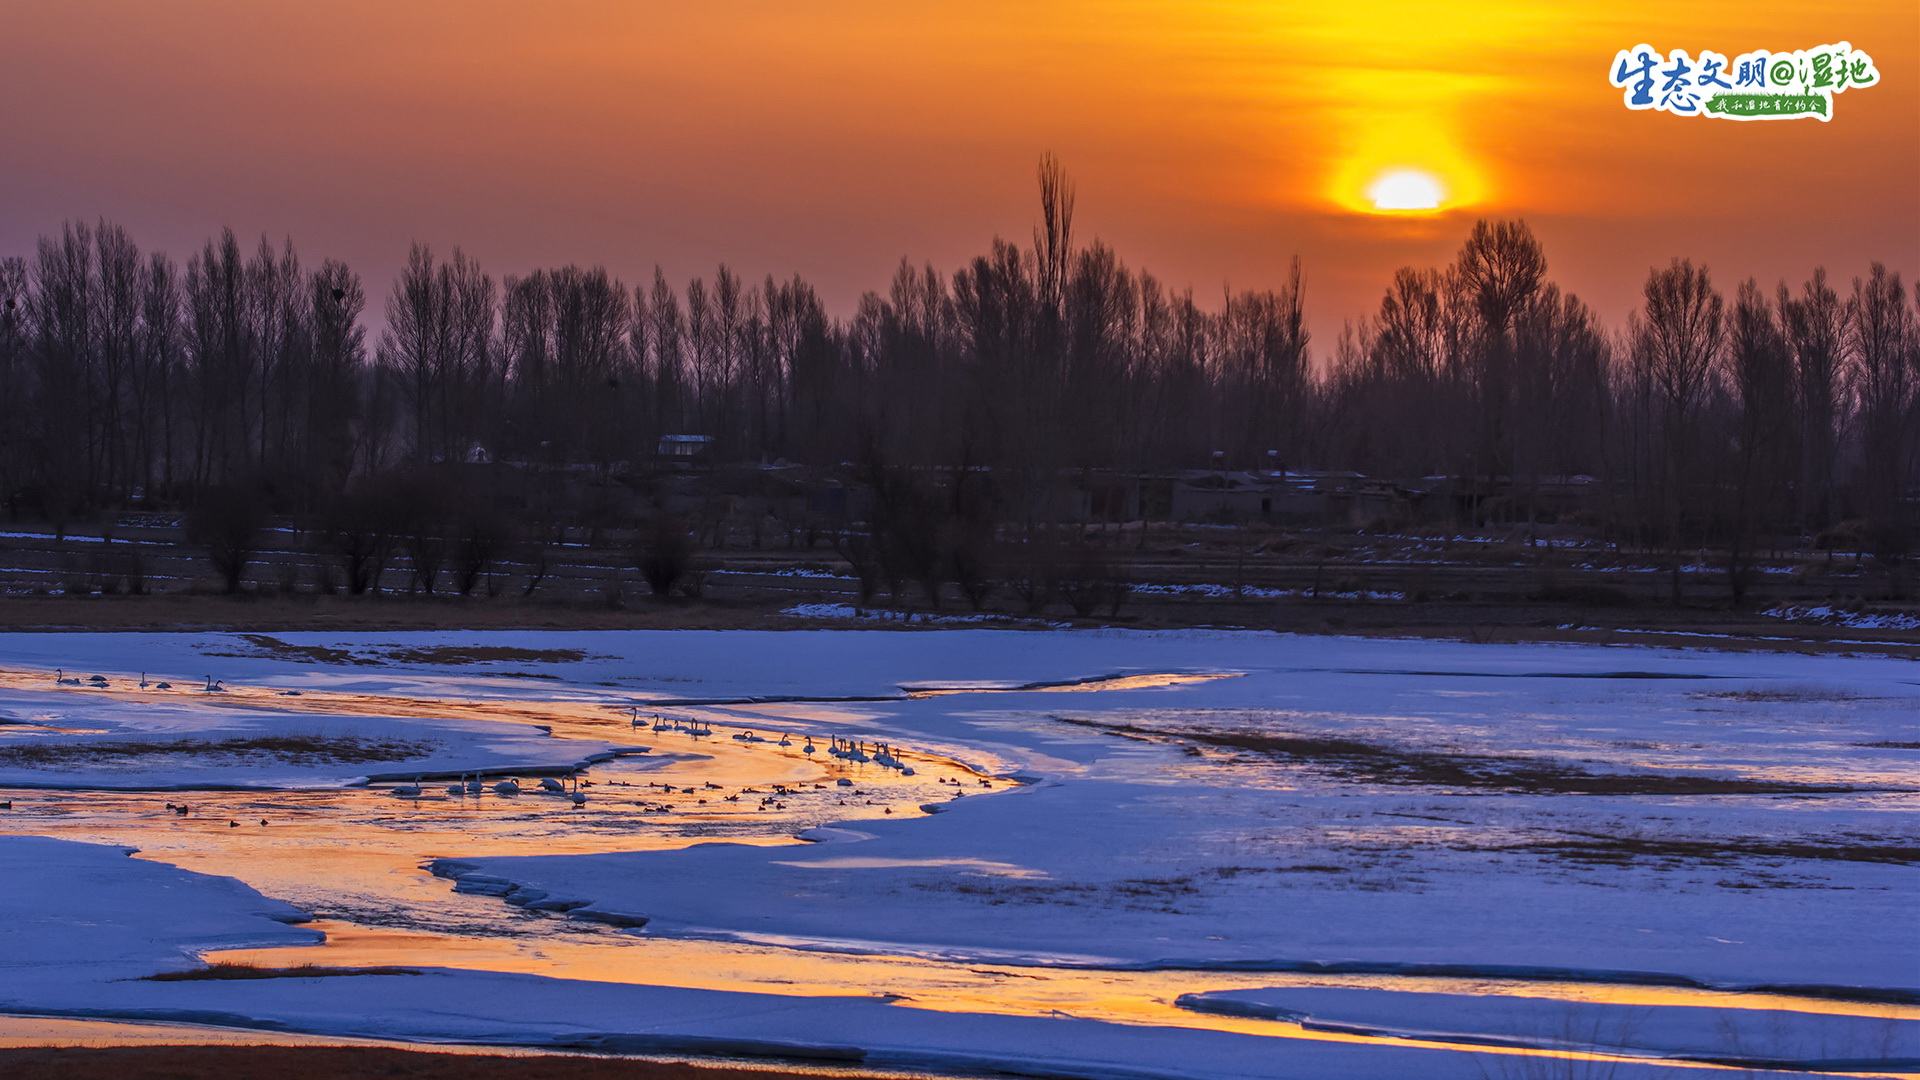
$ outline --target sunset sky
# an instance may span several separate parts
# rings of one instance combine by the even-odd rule
[[[1476,216],[1523,216],[1545,241],[1552,276],[1616,320],[1631,306],[1650,265],[1680,254],[1708,263],[1725,290],[1747,275],[1798,282],[1817,263],[1846,280],[1877,259],[1920,273],[1920,5],[1904,0],[1824,5],[1770,1],[1480,3],[1061,0],[1049,3],[712,0],[680,5],[614,0],[341,0],[297,5],[249,0],[17,0],[0,8],[0,255],[23,254],[66,218],[119,220],[143,246],[185,255],[224,225],[248,238],[292,236],[307,259],[342,257],[367,278],[374,313],[411,240],[464,248],[496,276],[570,262],[603,264],[633,284],[660,265],[679,283],[724,261],[748,276],[803,274],[842,315],[904,257],[949,271],[1000,235],[1026,243],[1036,216],[1034,162],[1051,149],[1078,183],[1078,235],[1108,241],[1130,262],[1215,303],[1221,289],[1278,285],[1293,253],[1304,258],[1317,353],[1328,351],[1342,319],[1372,310],[1393,268],[1449,260]],[[1638,44],[1726,53],[1807,48],[1843,40],[1873,55],[1882,83],[1838,96],[1833,120],[1744,122],[1628,111],[1605,77],[1615,51]],[[1382,171],[1401,166],[1435,175],[1456,205],[1418,218],[1368,212],[1362,192]]]

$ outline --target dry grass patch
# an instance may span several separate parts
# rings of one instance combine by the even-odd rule
[[[609,1057],[445,1053],[369,1047],[213,1046],[100,1047],[0,1049],[0,1075],[12,1080],[182,1080],[217,1076],[226,1080],[598,1080],[787,1080],[802,1077],[819,1080],[821,1072],[697,1065]],[[845,1063],[858,1060],[858,1053],[833,1054],[823,1049],[821,1058],[838,1058],[834,1075],[863,1075],[845,1070]]]
[[[596,658],[581,649],[534,649],[506,646],[420,646],[387,650],[386,656],[390,662],[414,664],[447,665],[510,662],[537,663],[574,663]]]
[[[438,742],[353,736],[285,735],[277,736],[140,741],[62,741],[0,747],[0,764],[27,767],[55,767],[86,764],[122,763],[141,758],[182,755],[206,758],[213,757],[263,759],[299,765],[385,762],[424,757],[441,747]]]
[[[216,963],[206,967],[184,971],[160,973],[144,977],[143,981],[173,982],[186,981],[216,981],[335,977],[373,975],[422,975],[421,970],[402,967],[341,968],[309,964],[282,968],[270,968],[228,963]]]
[[[1192,728],[1155,729],[1054,715],[1056,720],[1132,738],[1162,740],[1253,753],[1275,759],[1301,763],[1339,778],[1375,784],[1435,786],[1534,794],[1641,795],[1824,794],[1868,790],[1848,785],[1712,777],[1688,773],[1592,772],[1557,761],[1515,756],[1481,755],[1397,748],[1338,737]]]

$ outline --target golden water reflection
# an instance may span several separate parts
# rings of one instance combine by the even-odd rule
[[[1920,1020],[1920,1008],[1659,987],[1394,976],[1191,970],[1123,971],[955,962],[752,944],[658,938],[513,907],[493,897],[459,894],[420,868],[428,858],[662,850],[715,841],[798,846],[797,834],[812,826],[922,814],[925,803],[993,793],[1011,785],[988,774],[1006,764],[975,748],[925,746],[897,751],[915,774],[824,754],[831,731],[870,719],[857,704],[791,702],[661,709],[662,724],[605,701],[460,701],[317,692],[293,698],[272,695],[271,707],[302,714],[446,717],[543,725],[557,738],[630,742],[650,752],[597,764],[581,773],[586,806],[546,794],[453,796],[429,780],[422,798],[397,798],[385,787],[295,792],[151,792],[16,790],[0,831],[137,847],[145,858],[235,879],[321,915],[322,945],[209,953],[206,960],[272,966],[408,966],[518,973],[591,981],[806,996],[882,995],[916,1009],[1023,1016],[1065,1015],[1102,1021],[1340,1042],[1378,1042],[1377,1038],[1304,1029],[1296,1023],[1194,1012],[1175,1004],[1180,995],[1257,986],[1312,986],[1523,997],[1650,1007],[1685,1006]],[[1135,689],[1231,675],[1142,674],[1027,690]],[[209,708],[258,708],[266,691],[207,700]],[[1458,1044],[1394,1038],[1393,1045],[1463,1050]],[[990,688],[927,688],[914,694],[981,692]],[[1474,1046],[1477,1053],[1533,1053]]]
[[[307,964],[341,967],[410,966],[531,974],[578,980],[796,996],[882,995],[909,1007],[949,1012],[1028,1016],[1064,1016],[1125,1024],[1196,1029],[1327,1042],[1379,1044],[1379,1037],[1311,1030],[1296,1023],[1196,1012],[1174,1004],[1184,994],[1262,986],[1363,988],[1390,991],[1509,996],[1636,1006],[1773,1010],[1893,1020],[1920,1020],[1920,1008],[1690,989],[1484,979],[1185,970],[1125,971],[937,961],[913,957],[820,952],[749,944],[656,938],[596,927],[553,937],[464,937],[324,922],[312,924],[328,936],[325,945],[211,952],[205,960],[268,967],[291,967]],[[1392,1037],[1394,1046],[1525,1055],[1531,1051]],[[1674,1067],[1717,1068],[1668,1061]],[[1578,1055],[1593,1060],[1614,1060],[1606,1055]],[[1845,1075],[1902,1076],[1878,1072]]]

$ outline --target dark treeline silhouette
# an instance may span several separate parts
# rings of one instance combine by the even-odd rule
[[[303,263],[290,241],[245,249],[229,230],[184,261],[140,250],[119,225],[68,223],[29,257],[0,260],[0,489],[12,514],[55,521],[138,504],[197,508],[199,535],[246,534],[239,492],[324,525],[355,592],[403,553],[423,586],[471,590],[512,531],[480,491],[425,477],[450,463],[497,461],[632,476],[650,470],[662,435],[705,434],[718,461],[787,461],[840,470],[870,491],[867,529],[839,538],[855,570],[928,586],[985,581],[977,551],[1008,529],[1032,541],[1026,559],[1077,567],[1092,557],[1063,534],[1055,493],[1074,478],[1183,469],[1344,470],[1447,495],[1461,519],[1531,520],[1548,512],[1531,493],[1570,476],[1594,477],[1602,494],[1585,512],[1616,541],[1672,551],[1710,544],[1730,553],[1731,575],[1765,537],[1847,533],[1850,543],[1893,557],[1907,550],[1909,484],[1920,442],[1920,331],[1901,275],[1877,263],[1849,284],[1739,282],[1729,297],[1704,268],[1681,258],[1648,274],[1642,308],[1614,328],[1551,281],[1543,248],[1522,221],[1478,222],[1450,266],[1398,271],[1375,313],[1349,323],[1325,364],[1311,361],[1299,260],[1276,291],[1228,292],[1213,306],[1126,265],[1109,247],[1075,237],[1073,187],[1050,156],[1041,163],[1042,216],[1029,247],[1000,240],[951,275],[902,262],[885,291],[866,294],[850,318],[833,319],[804,280],[747,282],[725,267],[678,288],[659,272],[640,284],[573,266],[496,279],[465,253],[415,246],[379,313],[370,313],[358,275],[340,262]],[[662,590],[689,555],[656,528],[636,531],[637,561]],[[220,539],[222,577],[237,588],[247,545]]]

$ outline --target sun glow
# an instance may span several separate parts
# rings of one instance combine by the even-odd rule
[[[1412,212],[1439,210],[1447,194],[1439,180],[1429,173],[1416,169],[1397,169],[1382,174],[1369,185],[1366,193],[1375,210],[1383,212]]]

